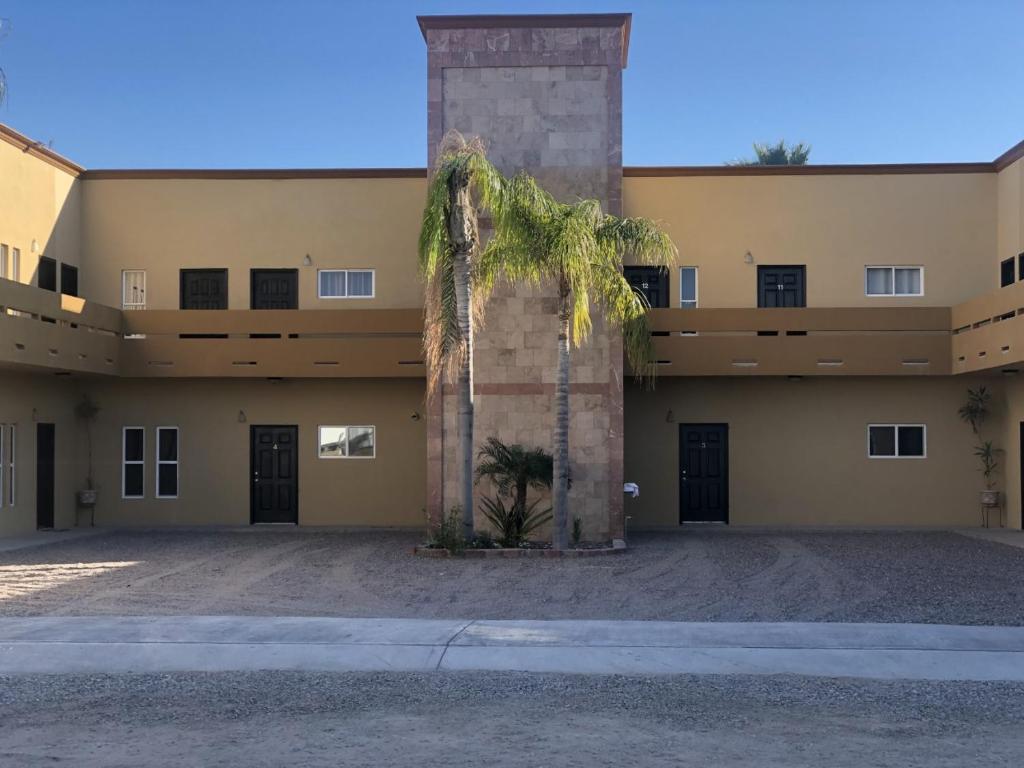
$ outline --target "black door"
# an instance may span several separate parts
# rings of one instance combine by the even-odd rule
[[[205,309],[228,309],[228,273],[226,269],[181,269],[180,274],[180,308],[184,310]]]
[[[251,309],[297,309],[298,300],[298,269],[252,269],[251,274]]]
[[[54,259],[47,257],[41,257],[39,260],[37,276],[37,283],[38,287],[46,290],[53,291],[57,291],[57,265]]]
[[[38,423],[36,436],[37,446],[36,485],[37,528],[45,529],[54,528],[55,476],[55,425],[51,423]]]
[[[298,523],[297,488],[297,426],[251,426],[251,428],[251,522],[256,523]]]
[[[646,298],[651,308],[667,308],[669,304],[669,280],[667,268],[652,266],[625,266],[624,271],[624,276],[631,287]]]
[[[758,307],[774,308],[802,307],[806,306],[805,289],[805,266],[758,266]]]
[[[61,293],[70,296],[78,297],[78,271],[77,267],[62,263],[60,267],[61,281]]]
[[[728,426],[724,424],[680,424],[680,523],[705,522],[728,523]]]

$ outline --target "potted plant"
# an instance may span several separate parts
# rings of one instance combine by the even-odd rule
[[[985,479],[985,489],[980,492],[980,502],[983,507],[994,507],[999,505],[999,492],[995,488],[995,472],[998,467],[996,455],[999,451],[990,440],[986,441],[981,440],[980,430],[989,415],[989,405],[991,394],[984,385],[975,390],[968,389],[966,403],[958,409],[960,417],[971,426],[973,433],[978,442],[973,453],[981,463],[980,469]]]
[[[81,507],[90,508],[95,506],[97,499],[97,492],[93,478],[93,457],[91,431],[93,421],[101,408],[86,394],[75,406],[75,415],[84,421],[87,444],[87,457],[88,463],[85,487],[77,492],[78,503]]]

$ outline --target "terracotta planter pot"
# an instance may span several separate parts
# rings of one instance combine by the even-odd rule
[[[980,492],[980,500],[982,506],[989,507],[997,506],[999,503],[999,492],[995,490],[984,490]]]

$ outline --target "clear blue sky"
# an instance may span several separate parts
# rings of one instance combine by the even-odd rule
[[[425,48],[414,18],[417,13],[591,12],[630,11],[634,14],[629,66],[624,75],[624,159],[626,164],[716,164],[748,153],[752,140],[802,140],[813,144],[812,163],[907,162],[990,160],[1024,137],[1024,0],[568,0],[552,3],[529,0],[47,0],[0,0],[0,17],[11,19],[12,32],[0,45],[0,65],[7,71],[10,93],[0,119],[88,167],[312,167],[421,166],[425,163]]]

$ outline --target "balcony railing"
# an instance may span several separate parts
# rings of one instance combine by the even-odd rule
[[[56,372],[74,371],[114,375],[119,372],[122,326],[121,311],[77,298],[0,278],[0,363],[17,367],[50,369]]]
[[[965,373],[996,369],[1017,370],[1024,362],[1024,282],[1018,282],[956,306],[952,310],[952,347],[953,369],[954,373]]]
[[[739,375],[946,375],[950,374],[950,309],[938,308],[672,309],[657,309],[650,312],[659,375],[682,376]]]
[[[422,359],[422,309],[369,310],[150,310],[124,313],[125,337],[122,354],[122,376],[224,377],[424,377],[425,371]]]

